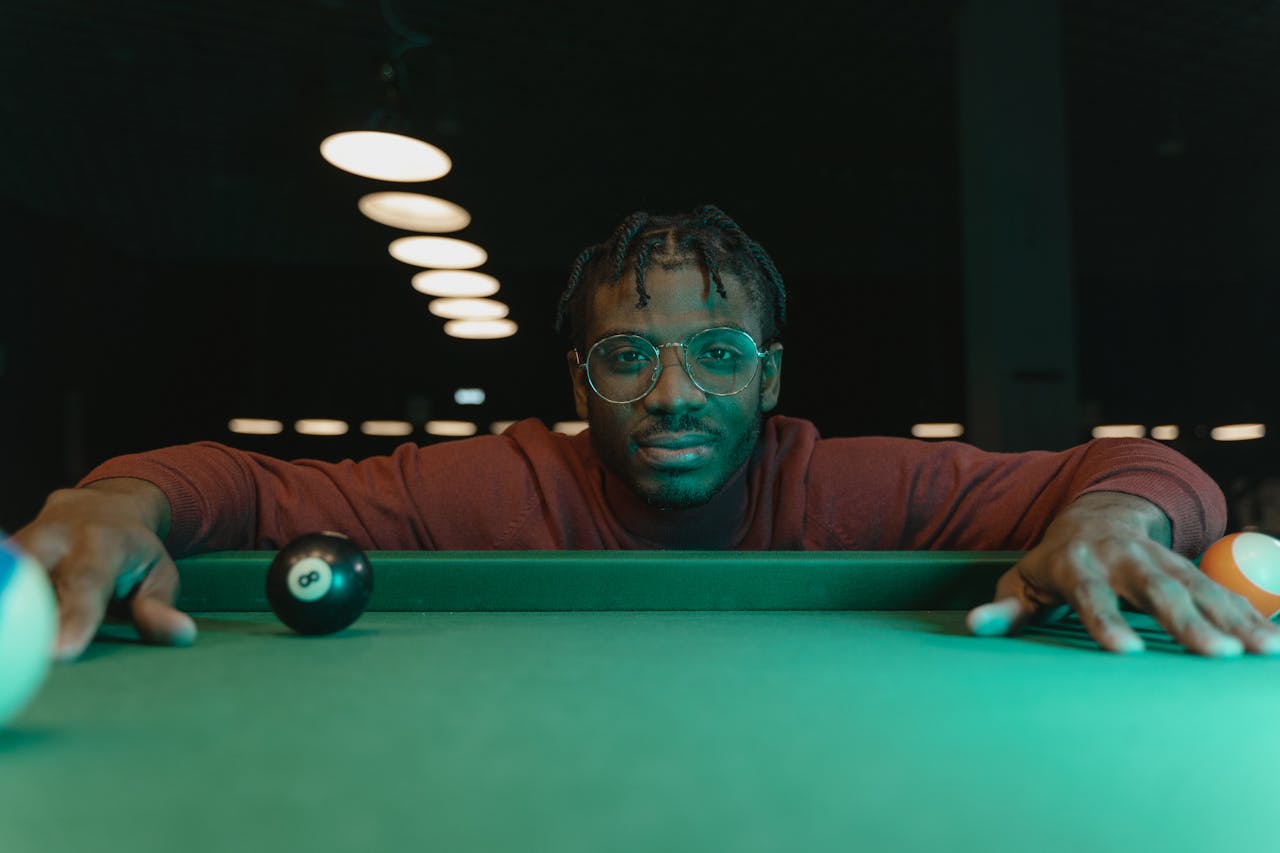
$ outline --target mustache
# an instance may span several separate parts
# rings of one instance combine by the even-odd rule
[[[678,415],[660,416],[654,416],[646,419],[634,433],[635,437],[641,439],[664,433],[689,432],[703,433],[715,437],[720,437],[720,431],[711,425],[704,419],[692,413],[687,413]]]

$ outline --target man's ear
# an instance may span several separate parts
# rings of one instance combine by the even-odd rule
[[[585,370],[581,368],[577,357],[576,350],[570,350],[566,356],[574,398],[577,416],[582,420],[587,420],[588,416],[587,406],[588,396],[591,392],[587,382]]]
[[[777,404],[780,393],[783,349],[782,344],[775,342],[769,346],[762,367],[763,375],[762,379],[760,403],[762,412],[770,412]]]

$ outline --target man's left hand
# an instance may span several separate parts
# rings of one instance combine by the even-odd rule
[[[978,636],[1012,635],[1028,624],[1053,620],[1068,607],[1074,610],[1091,636],[1106,650],[1121,653],[1141,652],[1144,642],[1121,614],[1121,600],[1151,615],[1175,640],[1192,653],[1216,657],[1235,656],[1247,651],[1259,654],[1280,654],[1280,629],[1264,618],[1243,598],[1210,579],[1190,560],[1170,550],[1169,520],[1159,508],[1143,499],[1121,493],[1095,492],[1080,497],[1054,519],[1041,542],[1029,551],[997,582],[995,600],[970,610],[966,621],[970,630]]]

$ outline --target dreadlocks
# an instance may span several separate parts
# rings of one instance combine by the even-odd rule
[[[721,275],[727,273],[742,281],[753,303],[761,310],[765,343],[777,339],[785,322],[786,294],[782,278],[769,254],[726,214],[713,205],[705,205],[687,214],[654,216],[640,210],[624,218],[607,241],[584,249],[573,262],[568,282],[560,298],[555,326],[561,332],[567,323],[576,347],[584,348],[586,306],[592,288],[603,283],[614,287],[629,269],[633,271],[638,308],[644,308],[649,300],[644,274],[655,257],[664,269],[676,269],[694,260],[704,268],[720,296],[728,297]]]

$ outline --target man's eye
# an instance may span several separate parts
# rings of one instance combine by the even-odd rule
[[[622,348],[611,351],[607,354],[607,364],[622,366],[627,365],[632,366],[645,363],[649,360],[649,356],[645,351],[635,348]]]
[[[741,359],[742,355],[735,350],[725,347],[711,347],[700,352],[697,357],[699,361],[710,361],[721,362]]]

